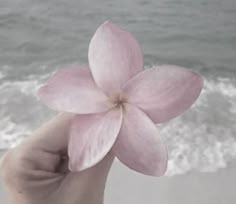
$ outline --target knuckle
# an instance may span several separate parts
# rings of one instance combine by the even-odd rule
[[[3,183],[5,183],[6,186],[12,188],[21,188],[21,187],[23,184],[22,180],[23,182],[25,175],[24,168],[24,164],[23,160],[25,156],[20,150],[18,153],[17,149],[12,149],[14,150],[11,150],[4,155],[1,161],[0,171]]]
[[[2,156],[0,163],[0,175],[5,183],[9,183],[12,169],[11,166],[12,157],[12,152],[10,151],[6,153]]]
[[[13,149],[8,151],[5,155],[3,155],[0,161],[0,174],[3,179],[7,181],[10,179],[17,177],[20,177],[24,172],[25,161],[26,161],[28,153],[26,150],[22,149],[16,147],[16,148]]]
[[[5,153],[2,157],[0,161],[0,170],[1,176],[2,174],[7,172],[9,168],[9,164],[12,159],[12,153],[13,152],[9,151]]]

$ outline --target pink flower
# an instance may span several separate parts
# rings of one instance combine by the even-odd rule
[[[54,110],[76,113],[75,117],[71,125],[70,137],[68,150],[70,161],[69,166],[72,171],[80,171],[96,164],[104,158],[111,150],[121,162],[130,168],[138,172],[149,175],[160,176],[164,174],[167,168],[168,155],[166,145],[156,129],[155,123],[163,123],[175,117],[185,111],[192,105],[199,95],[201,91],[203,83],[202,78],[196,73],[188,69],[175,66],[159,66],[149,69],[143,70],[143,64],[142,53],[139,45],[130,33],[126,32],[107,20],[103,25],[100,26],[94,35],[90,43],[88,56],[89,62],[89,66],[77,66],[60,70],[48,81],[46,86],[42,87],[39,91],[39,95],[42,101]]]

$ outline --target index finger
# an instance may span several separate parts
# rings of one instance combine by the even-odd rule
[[[57,153],[67,149],[69,137],[69,133],[70,127],[71,122],[74,117],[74,114],[66,113],[62,113],[57,116],[45,124],[34,132],[33,136],[27,141],[32,143],[39,148],[41,148],[48,152]]]

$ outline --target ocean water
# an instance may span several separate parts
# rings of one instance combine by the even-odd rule
[[[186,173],[190,171],[213,172],[221,168],[227,168],[227,164],[236,158],[236,0],[230,0],[134,0],[104,1],[72,0],[34,1],[29,0],[0,0],[0,149],[7,149],[14,146],[27,136],[44,121],[55,114],[38,101],[36,94],[37,90],[54,70],[73,64],[82,64],[87,63],[87,54],[89,42],[96,28],[104,21],[108,19],[133,33],[141,45],[144,55],[145,66],[149,67],[158,64],[173,64],[190,68],[202,74],[205,80],[204,89],[197,103],[188,111],[181,116],[165,124],[156,125],[160,133],[166,140],[169,150],[170,159],[167,175],[171,176]]]

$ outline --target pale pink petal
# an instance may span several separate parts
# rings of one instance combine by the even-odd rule
[[[62,111],[82,114],[89,113],[94,113],[103,112],[107,110],[113,106],[106,95],[97,87],[93,79],[90,71],[87,66],[83,66],[79,67],[73,67],[65,69],[60,70],[52,77],[48,81],[46,85],[39,90],[39,96],[42,101],[51,108],[58,111]]]
[[[126,81],[132,77],[137,73],[143,70],[143,64],[142,53],[138,43],[131,34],[121,29],[112,23],[108,21],[101,25],[95,33],[90,43],[88,56],[89,58],[89,63],[91,70],[93,76],[97,85],[103,89],[109,96],[119,93],[121,85],[123,85]]]
[[[138,74],[130,80],[127,83],[124,87],[124,96],[129,103],[134,104],[144,111],[155,123],[165,122],[177,116],[181,113],[188,109],[195,101],[198,97],[201,91],[203,85],[203,81],[201,77],[196,73],[188,69],[175,66],[162,65],[164,66],[155,67],[144,71]]]
[[[118,135],[121,126],[122,120],[122,109],[117,107],[105,113],[85,115],[77,115],[74,120],[72,124],[70,135],[69,148],[68,150],[69,154],[69,164],[70,170],[75,171],[79,171],[90,167],[96,164],[103,159],[110,150],[114,143]]]
[[[113,151],[120,161],[130,168],[138,172],[148,175],[156,176],[160,176],[164,174],[166,170],[167,166],[167,162],[168,158],[166,146],[163,140],[158,133],[154,124],[143,112],[134,106],[126,104],[125,103],[123,117],[123,121],[121,129],[117,139],[113,147]]]

